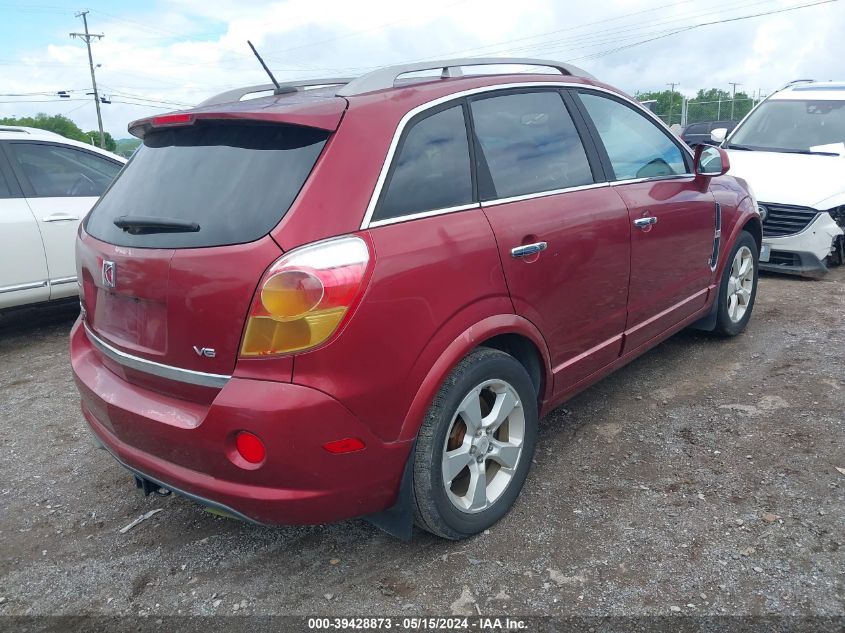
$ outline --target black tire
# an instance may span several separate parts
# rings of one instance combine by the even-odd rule
[[[525,368],[513,357],[502,351],[483,347],[475,350],[458,363],[443,383],[425,417],[416,441],[413,483],[415,522],[419,527],[444,538],[456,540],[481,532],[498,521],[509,511],[520,492],[530,467],[536,441],[538,422],[537,397],[531,380]],[[442,461],[447,442],[447,433],[454,432],[452,421],[465,397],[476,387],[489,380],[504,381],[516,392],[524,423],[522,448],[508,484],[488,508],[472,513],[461,510],[450,500],[445,487]],[[459,442],[465,442],[463,434]]]
[[[734,245],[725,263],[719,287],[716,325],[713,332],[726,337],[735,336],[744,331],[751,316],[755,302],[759,275],[759,248],[754,238],[749,232],[743,231]],[[733,262],[737,254],[743,247],[748,248],[751,252],[753,264],[753,284],[748,304],[744,314],[739,320],[731,319],[728,308],[728,292]]]

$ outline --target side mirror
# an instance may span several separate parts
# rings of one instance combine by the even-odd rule
[[[717,128],[712,130],[710,134],[712,142],[720,144],[724,141],[727,135],[727,128]]]
[[[730,168],[730,162],[727,153],[722,148],[703,144],[696,147],[694,158],[695,175],[714,177],[724,175]]]

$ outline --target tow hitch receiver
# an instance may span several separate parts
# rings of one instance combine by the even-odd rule
[[[145,496],[152,494],[163,497],[169,496],[172,492],[170,490],[163,488],[156,483],[144,478],[135,475],[134,480],[135,478],[136,487],[142,490]]]

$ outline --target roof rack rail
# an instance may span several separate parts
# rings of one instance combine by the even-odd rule
[[[777,91],[783,90],[791,86],[801,83],[811,83],[817,81],[814,79],[794,79],[786,83],[780,88]]]
[[[566,63],[540,59],[524,58],[502,58],[463,58],[426,62],[422,62],[389,66],[367,73],[348,82],[337,94],[343,97],[363,94],[379,90],[392,88],[400,76],[409,73],[440,69],[442,79],[462,76],[461,67],[472,66],[501,65],[515,65],[538,66],[556,69],[563,75],[577,76],[593,79],[592,75],[577,67]]]
[[[319,86],[343,85],[351,82],[352,78],[315,78],[284,82],[280,82],[278,90],[274,84],[262,84],[238,88],[214,95],[200,103],[198,107],[208,106],[231,102],[240,101],[244,96],[255,93],[272,91],[276,95],[296,92],[303,88]]]

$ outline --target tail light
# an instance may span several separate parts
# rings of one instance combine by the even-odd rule
[[[291,251],[275,262],[264,275],[251,305],[241,349],[241,356],[250,357],[286,354],[310,349],[328,340],[338,328],[359,294],[369,261],[369,250],[365,242],[357,237],[345,237],[315,244]]]

